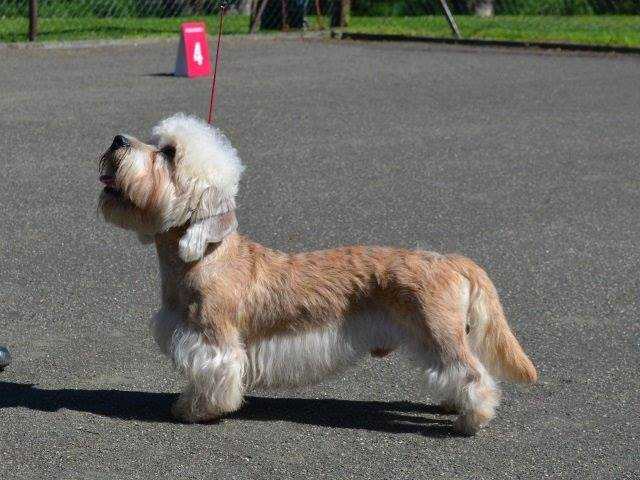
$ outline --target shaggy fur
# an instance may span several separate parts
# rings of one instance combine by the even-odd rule
[[[391,248],[359,246],[304,253],[289,254],[265,248],[236,233],[235,196],[243,167],[235,150],[218,130],[195,118],[178,114],[155,126],[149,145],[130,137],[117,137],[101,161],[101,181],[105,184],[99,203],[107,221],[137,232],[141,239],[154,241],[158,253],[162,283],[162,307],[153,320],[153,331],[158,344],[187,380],[187,387],[173,406],[173,415],[187,422],[208,421],[239,408],[246,390],[255,387],[289,387],[317,382],[356,363],[366,355],[382,357],[397,349],[407,350],[426,372],[423,378],[441,396],[444,405],[459,412],[456,428],[463,433],[474,433],[493,417],[499,394],[491,375],[519,382],[535,382],[537,373],[509,328],[493,284],[482,269],[468,259],[458,256]]]

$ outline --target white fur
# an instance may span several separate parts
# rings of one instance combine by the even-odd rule
[[[181,189],[189,194],[175,197],[164,223],[164,229],[189,223],[190,225],[180,243],[180,256],[186,262],[192,262],[202,258],[208,243],[218,242],[238,226],[235,222],[223,229],[217,219],[218,216],[235,209],[235,202],[234,198],[237,193],[240,177],[244,168],[236,151],[222,132],[198,118],[179,113],[155,125],[152,131],[152,143],[161,149],[167,146],[175,147],[174,167],[176,180]]]
[[[202,182],[214,189],[219,198],[232,198],[237,194],[240,177],[244,168],[242,165],[236,149],[232,147],[228,139],[221,131],[198,118],[180,112],[160,122],[152,129],[152,143],[162,148],[170,144],[176,148],[176,156],[180,158],[177,176],[189,182]]]
[[[208,243],[219,241],[221,235],[230,233],[221,231],[219,223],[206,220],[235,209],[235,200],[243,167],[237,152],[226,137],[218,129],[195,117],[179,113],[162,121],[152,129],[151,145],[145,145],[129,136],[134,147],[116,159],[119,168],[115,169],[113,160],[106,163],[101,174],[116,175],[116,184],[120,186],[129,202],[116,202],[107,194],[100,195],[105,219],[117,225],[150,236],[180,226],[189,224],[184,245],[184,256],[192,261],[201,257]],[[168,173],[172,176],[175,182],[168,182],[159,189],[157,183],[151,180],[152,173]],[[170,146],[176,150],[172,159],[162,149]],[[151,209],[160,215],[142,214],[145,209]],[[148,204],[153,197],[154,205]],[[235,222],[230,230],[237,228]]]
[[[346,319],[342,325],[323,328],[305,332],[280,334],[248,346],[247,351],[249,359],[246,382],[248,386],[270,388],[295,386],[318,383],[327,377],[342,371],[351,366],[375,349],[396,349],[407,337],[406,333],[381,315],[372,313]]]
[[[220,241],[220,238],[214,239],[210,235],[211,228],[210,224],[213,220],[209,219],[204,219],[204,220],[193,222],[180,240],[179,245],[179,251],[180,257],[185,263],[193,262],[203,257],[208,242],[213,241]]]
[[[434,390],[437,396],[448,404],[456,406],[462,414],[458,422],[460,431],[472,432],[478,429],[477,419],[469,413],[480,412],[484,417],[482,423],[493,417],[498,401],[496,384],[480,362],[476,362],[476,374],[471,376],[468,365],[462,362],[443,365],[439,357],[422,343],[411,340],[416,337],[380,312],[371,312],[348,318],[341,324],[303,332],[279,334],[244,347],[239,339],[219,345],[206,338],[202,332],[186,325],[177,312],[163,308],[153,318],[153,333],[161,351],[171,359],[178,370],[186,376],[189,385],[176,404],[176,411],[187,412],[190,420],[200,417],[205,418],[236,410],[241,404],[244,391],[251,388],[285,388],[317,383],[352,366],[376,349],[391,350],[401,348],[426,372],[425,383]]]
[[[163,308],[154,317],[152,326],[155,338],[162,352],[172,360],[176,368],[187,378],[190,388],[183,393],[178,401],[182,406],[187,405],[191,418],[199,416],[205,418],[210,415],[237,410],[241,404],[244,392],[243,379],[247,361],[246,353],[239,343],[235,345],[231,342],[220,345],[213,342],[200,331],[190,327],[180,320],[179,314]]]
[[[239,409],[245,389],[253,387],[290,387],[316,383],[351,366],[370,353],[401,348],[410,353],[426,373],[424,381],[435,389],[442,398],[460,409],[459,429],[472,433],[492,416],[497,400],[495,384],[480,362],[471,353],[451,351],[448,355],[430,349],[423,330],[408,331],[406,325],[418,325],[420,320],[390,319],[386,311],[373,309],[358,315],[326,322],[324,326],[311,330],[275,334],[269,338],[245,345],[242,338],[210,338],[198,327],[186,323],[182,313],[170,310],[168,300],[154,318],[153,331],[160,348],[187,379],[188,385],[174,406],[174,415],[189,421],[206,420]],[[194,117],[178,114],[163,121],[153,129],[153,146],[139,146],[122,161],[118,171],[118,182],[124,184],[124,191],[141,213],[132,215],[130,204],[109,207],[116,213],[107,212],[116,220],[131,216],[141,224],[149,224],[149,228],[136,228],[143,237],[178,226],[186,226],[186,231],[179,243],[179,256],[188,263],[203,257],[208,243],[219,242],[236,228],[235,197],[243,168],[236,151],[219,130]],[[489,317],[482,302],[468,302],[475,294],[466,280],[460,287],[460,322],[471,321],[482,324]],[[482,354],[480,337],[483,325],[470,325],[472,333],[464,342],[470,342],[473,352]],[[161,221],[142,219],[146,203],[162,212]],[[159,191],[156,178],[173,179]],[[175,158],[158,150],[169,146],[175,148]],[[164,293],[170,271],[162,271]],[[154,177],[140,175],[150,170]]]
[[[458,420],[458,428],[462,431],[472,433],[494,415],[498,400],[496,385],[481,364],[477,361],[478,376],[470,375],[468,366],[459,362],[444,366],[438,361],[438,357],[417,342],[412,342],[410,333],[380,315],[370,314],[350,318],[341,325],[300,333],[278,334],[244,348],[239,341],[217,345],[205,337],[201,331],[192,328],[183,323],[178,313],[163,308],[155,316],[153,322],[154,336],[162,352],[170,358],[178,370],[186,376],[189,386],[181,395],[173,409],[180,415],[186,415],[190,422],[198,418],[204,419],[239,409],[246,389],[257,387],[269,388],[290,387],[316,383],[353,365],[375,349],[394,349],[400,346],[408,347],[412,355],[426,372],[426,382],[445,403],[456,406],[462,414]],[[481,420],[473,415],[478,412],[484,416]]]
[[[191,224],[179,242],[179,255],[183,261],[189,263],[203,257],[208,243],[220,242],[228,235],[237,229],[237,220],[235,214],[232,210],[236,204],[229,202],[224,202],[224,205],[229,205],[229,210],[225,210],[221,213],[213,214],[209,217],[191,221]]]
[[[126,161],[121,162],[117,171],[117,175],[123,177],[130,177],[134,178],[142,174],[147,167],[147,160],[145,152],[133,149],[132,149],[126,157]],[[140,203],[145,203],[146,201]]]
[[[437,396],[441,399],[454,404],[460,408],[463,412],[475,410],[479,404],[484,402],[480,391],[486,388],[493,390],[495,387],[495,383],[491,377],[479,363],[478,368],[481,377],[477,380],[470,378],[468,367],[460,362],[443,368],[431,368],[427,370],[429,386],[434,389]],[[493,409],[497,404],[496,402],[484,407]]]
[[[244,377],[243,384],[246,388],[257,387],[269,388],[298,386],[318,383],[328,376],[343,371],[370,353],[372,349],[395,349],[408,342],[408,334],[396,325],[380,316],[364,315],[353,318],[339,326],[298,333],[280,334],[248,346],[245,354],[236,354],[225,359],[219,348],[213,347],[204,340],[201,333],[186,326],[182,321],[178,313],[163,308],[153,317],[152,326],[154,337],[162,353],[172,359],[177,369],[194,378],[193,372],[206,362],[211,370],[212,379],[197,378],[207,384],[215,383],[215,377],[229,377],[229,373],[218,374],[212,370],[234,362],[241,364],[233,368],[242,369]],[[215,385],[208,385],[207,391],[216,390]],[[230,377],[238,378],[237,372]]]

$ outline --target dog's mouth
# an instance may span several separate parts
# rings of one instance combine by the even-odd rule
[[[103,189],[104,192],[112,196],[118,197],[121,196],[122,191],[116,187],[116,180],[114,176],[110,175],[101,175],[99,178],[100,182],[105,185]]]
[[[130,148],[119,148],[115,149],[111,146],[101,157],[99,163],[99,180],[104,186],[103,193],[111,197],[115,197],[119,199],[122,197],[122,190],[117,186],[116,177],[116,169],[124,157],[128,152]]]

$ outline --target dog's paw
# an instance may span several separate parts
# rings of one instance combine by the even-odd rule
[[[454,403],[450,401],[442,401],[439,406],[440,409],[443,414],[456,414],[460,413],[460,410],[458,406]]]
[[[454,429],[459,433],[466,436],[473,436],[490,421],[493,416],[494,415],[490,412],[475,411],[459,415],[454,424]]]
[[[172,404],[171,409],[171,416],[176,420],[183,423],[193,423],[192,418],[191,412],[181,404],[180,400],[178,400]]]
[[[211,408],[204,410],[194,409],[192,403],[179,398],[171,407],[171,415],[176,420],[183,423],[209,423],[218,421],[223,412],[215,408]]]
[[[464,436],[472,436],[476,434],[479,430],[480,426],[474,424],[469,422],[467,418],[463,415],[460,415],[456,420],[454,424],[454,430],[458,433]]]

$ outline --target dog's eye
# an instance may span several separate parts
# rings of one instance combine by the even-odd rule
[[[161,150],[161,152],[165,157],[166,158],[171,161],[173,160],[176,152],[175,147],[174,147],[170,145],[163,147]]]

